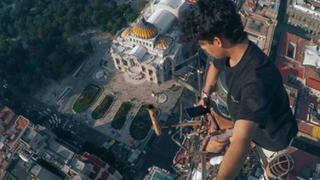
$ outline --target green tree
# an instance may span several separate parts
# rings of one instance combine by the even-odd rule
[[[122,5],[118,8],[115,1],[95,0],[91,1],[85,0],[57,0],[53,1],[45,0],[2,0],[0,4],[0,57],[2,64],[0,67],[0,74],[5,76],[10,83],[10,87],[14,87],[15,91],[29,95],[43,85],[46,79],[52,79],[59,80],[72,71],[88,54],[92,53],[93,49],[89,42],[85,43],[69,40],[78,32],[90,28],[97,28],[114,33],[134,19],[136,14],[128,5]]]

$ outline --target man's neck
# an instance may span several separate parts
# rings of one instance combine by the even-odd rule
[[[235,66],[240,62],[247,49],[249,45],[249,40],[247,39],[242,42],[238,44],[237,44],[232,47],[228,49],[229,59],[229,63],[230,67],[234,67]]]

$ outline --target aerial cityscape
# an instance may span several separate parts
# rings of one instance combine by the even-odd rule
[[[208,152],[209,147],[204,147],[210,138],[209,132],[214,125],[212,118],[221,118],[224,122],[230,116],[225,110],[228,104],[219,91],[227,91],[219,86],[210,96],[223,116],[214,117],[208,116],[190,117],[186,109],[197,105],[207,73],[208,56],[195,42],[184,39],[182,25],[185,15],[191,12],[195,7],[196,0],[60,0],[53,1],[43,0],[0,0],[0,179],[7,180],[133,180],[195,180],[214,179],[217,175],[225,150],[215,150]],[[268,176],[291,180],[320,180],[320,0],[232,0],[235,4],[248,39],[258,46],[272,61],[281,73],[282,81],[289,98],[289,104],[298,125],[298,133],[288,148],[288,153],[269,162],[268,166],[264,168],[264,160],[255,144],[250,144],[249,152],[237,177],[241,180],[269,180]],[[217,137],[229,139],[232,134],[230,127]]]

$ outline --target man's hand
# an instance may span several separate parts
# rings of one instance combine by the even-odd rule
[[[220,166],[218,174],[216,178],[216,180],[231,180],[235,179],[239,172],[243,164],[243,162],[247,154],[248,149],[251,141],[252,136],[257,127],[257,124],[249,120],[242,120],[242,119],[236,121],[233,131],[233,135],[230,139],[231,143],[227,151],[224,156],[224,158]]]
[[[197,105],[200,106],[205,107],[203,108],[208,108],[209,104],[209,99],[207,98],[201,98],[198,103]]]
[[[209,97],[204,97],[203,94],[206,94],[206,96],[210,96],[209,95],[211,91],[211,88],[215,85],[218,78],[219,70],[214,66],[212,62],[209,62],[209,66],[207,72],[206,80],[203,88],[200,101],[199,100],[198,105],[200,105],[206,108],[208,106],[208,102],[210,102],[205,99]]]

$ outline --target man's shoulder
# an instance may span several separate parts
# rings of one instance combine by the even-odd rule
[[[265,66],[269,66],[271,65],[270,62],[271,62],[268,55],[265,54],[259,47],[254,44],[252,48],[251,53],[253,55],[249,56],[251,57],[249,65],[254,66],[256,68],[260,68]]]
[[[225,68],[226,62],[226,58],[222,58],[224,59],[212,59],[211,61],[214,66],[218,69],[220,70],[224,70]]]
[[[252,80],[258,81],[262,81],[266,82],[270,81],[270,82],[275,80],[279,81],[281,77],[281,75],[278,69],[274,63],[272,61],[269,56],[264,53],[260,48],[255,45],[254,46],[251,51],[252,54],[248,64],[246,65],[244,76],[245,76]]]

